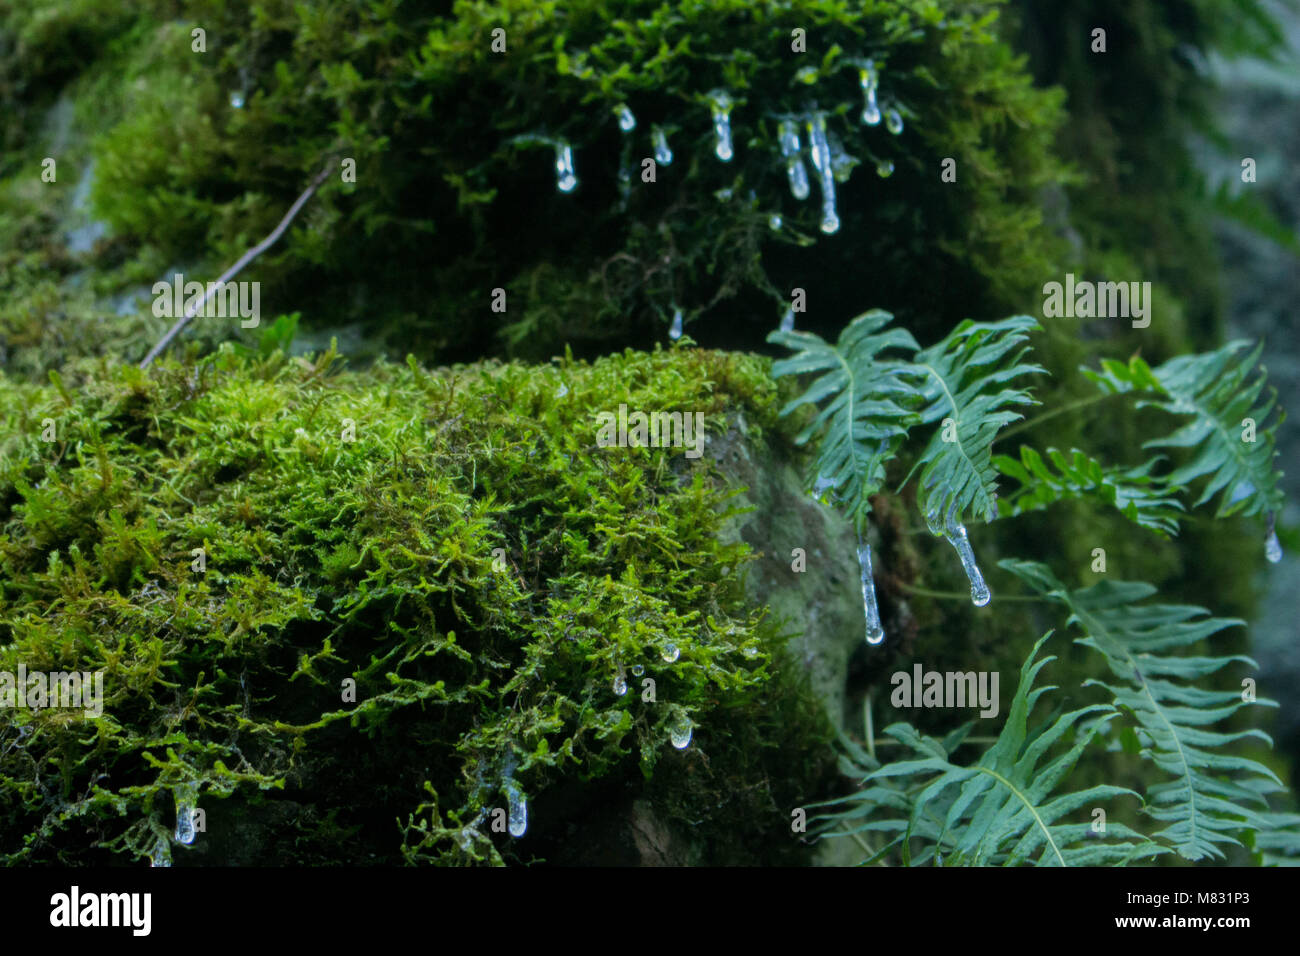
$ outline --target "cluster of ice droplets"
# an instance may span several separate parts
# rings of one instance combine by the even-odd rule
[[[668,144],[665,131],[656,125],[652,130],[651,137],[656,163],[666,166],[671,164],[673,160],[673,153]]]
[[[864,97],[864,105],[861,117],[863,123],[870,126],[875,126],[880,123],[882,115],[877,99],[878,79],[878,74],[873,61],[868,60],[859,68],[859,78]]]
[[[1265,553],[1267,560],[1271,563],[1278,563],[1282,560],[1283,552],[1275,528],[1275,514],[1270,512],[1268,516],[1268,529],[1265,544]]]
[[[797,122],[792,118],[784,118],[779,121],[778,131],[781,153],[786,165],[787,176],[792,195],[799,200],[806,199],[810,193],[810,186],[806,168],[801,157],[801,150]]]
[[[723,161],[730,161],[734,155],[730,122],[730,111],[733,104],[731,98],[724,90],[718,89],[709,92],[708,97],[710,102],[715,136],[715,152],[718,158]]]
[[[674,340],[679,339],[683,333],[683,316],[681,308],[675,308],[671,325],[668,333],[670,338]]]
[[[884,640],[885,634],[880,617],[875,590],[870,546],[859,537],[857,555],[861,573],[861,586],[863,598],[865,627],[865,641],[870,645],[878,645]]]
[[[812,158],[822,191],[822,220],[820,226],[823,233],[832,234],[838,231],[840,222],[836,209],[835,182],[827,133],[825,112],[815,111],[808,118],[807,122]]]
[[[678,710],[674,714],[670,721],[668,726],[670,741],[677,750],[684,750],[689,746],[693,733],[693,725],[689,718],[684,711]]]
[[[954,508],[950,508],[944,520],[943,527],[939,525],[937,512],[930,512],[926,517],[927,523],[932,533],[947,537],[957,551],[964,570],[970,582],[970,593],[973,604],[982,607],[988,604],[991,599],[991,593],[984,580],[978,567],[968,539],[967,531],[963,524],[955,518]]]

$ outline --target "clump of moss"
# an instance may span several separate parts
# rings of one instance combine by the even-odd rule
[[[88,264],[135,283],[155,281],[181,262],[195,278],[211,279],[272,228],[311,178],[328,165],[334,173],[283,240],[242,277],[262,282],[268,312],[300,312],[316,330],[358,321],[399,356],[409,351],[448,362],[505,354],[542,361],[567,343],[581,356],[661,339],[675,305],[683,308],[691,335],[712,346],[757,348],[798,286],[815,297],[806,321],[829,331],[871,304],[890,307],[913,328],[945,331],[954,314],[999,315],[1052,269],[1057,243],[1042,225],[1037,193],[1066,174],[1050,149],[1061,115],[1059,93],[1034,89],[1020,61],[996,33],[996,3],[975,12],[955,0],[803,0],[774,3],[581,0],[564,8],[536,0],[380,7],[350,0],[323,9],[268,0],[151,1],[127,6],[113,37],[79,75],[49,74],[46,83],[78,105],[70,137],[94,162],[92,204],[113,233]],[[804,119],[814,109],[825,111],[830,135],[857,169],[838,185],[840,231],[823,235]],[[814,190],[807,202],[791,198],[777,130],[780,116],[796,116]],[[899,136],[863,123],[859,68],[863,57],[875,58],[883,110],[897,109],[906,126]],[[715,157],[709,93],[725,88],[733,99],[734,160]],[[75,42],[65,29],[12,64],[14,96],[46,74],[42,52]],[[569,195],[556,191],[555,154],[537,136],[564,140],[573,146],[579,186]],[[640,178],[656,124],[664,129],[675,158],[649,184]],[[24,131],[25,149],[49,149],[33,119]],[[626,103],[637,128],[621,133],[613,110]],[[916,271],[944,273],[945,281],[917,291]],[[14,171],[30,178],[42,154],[15,160]],[[32,18],[14,15],[0,25],[27,35]],[[494,288],[507,292],[507,311],[492,311]],[[948,157],[956,162],[957,182],[939,179]],[[855,279],[868,264],[872,302]],[[205,30],[206,51],[195,51],[194,29]],[[505,30],[505,53],[492,47],[497,28]]]
[[[755,441],[775,422],[774,391],[760,359],[685,348],[529,368],[498,364],[436,369],[382,363],[364,372],[342,371],[333,351],[308,358],[250,355],[228,346],[202,359],[141,370],[87,360],[41,387],[0,378],[0,407],[14,426],[0,441],[0,670],[103,671],[104,715],[95,721],[61,709],[0,712],[0,859],[13,863],[126,861],[166,855],[178,803],[193,798],[207,813],[208,832],[189,850],[213,862],[501,862],[547,845],[493,833],[491,810],[507,807],[509,782],[546,813],[529,833],[545,832],[570,811],[544,799],[550,787],[614,786],[649,794],[659,818],[727,835],[701,841],[714,861],[787,858],[800,850],[789,832],[790,801],[827,774],[826,718],[782,662],[776,630],[745,602],[741,578],[750,551],[719,537],[732,494],[705,457],[692,461],[673,448],[598,448],[595,413],[619,408],[701,411],[713,431],[742,408]],[[692,746],[679,752],[668,738],[686,720],[695,727]]]

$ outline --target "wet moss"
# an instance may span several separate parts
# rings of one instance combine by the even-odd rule
[[[194,789],[214,834],[176,856],[218,862],[497,862],[557,854],[557,845],[498,836],[479,812],[505,807],[511,777],[553,833],[574,808],[544,799],[550,787],[599,785],[647,799],[667,827],[690,825],[714,835],[692,840],[706,860],[779,860],[806,852],[789,834],[789,808],[831,768],[826,715],[786,661],[777,629],[745,599],[741,573],[754,556],[745,544],[721,539],[733,495],[712,464],[671,449],[597,447],[595,413],[628,407],[701,411],[713,435],[740,409],[756,442],[776,420],[764,360],[686,348],[535,367],[494,364],[437,369],[381,363],[363,372],[344,371],[333,352],[307,358],[243,355],[228,346],[194,363],[166,363],[150,371],[86,361],[41,387],[0,378],[0,406],[17,427],[5,435],[0,490],[0,669],[104,671],[104,716],[94,721],[56,710],[7,712],[0,755],[0,819],[9,863],[147,859],[172,830],[175,794]],[[693,745],[680,753],[667,738],[682,718],[695,724]],[[622,672],[631,688],[619,697],[612,686]],[[55,422],[55,441],[41,440],[46,419]],[[255,842],[234,850],[232,832]]]

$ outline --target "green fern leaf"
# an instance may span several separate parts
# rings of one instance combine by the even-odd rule
[[[921,454],[917,467],[922,468],[918,501],[931,527],[942,527],[948,514],[959,523],[968,511],[987,522],[995,518],[996,471],[992,462],[992,446],[999,429],[1022,417],[1011,408],[1036,403],[1027,390],[1011,384],[1026,375],[1044,373],[1042,367],[1021,362],[1028,348],[1016,349],[1028,339],[1027,333],[1040,327],[1029,316],[1016,316],[993,323],[962,322],[941,342],[917,354],[913,364],[924,403],[920,422],[940,425]],[[947,418],[953,421],[947,429],[942,425]]]
[[[1173,414],[1193,416],[1192,420],[1171,435],[1146,442],[1145,448],[1195,448],[1194,458],[1164,479],[1170,487],[1182,487],[1203,477],[1209,476],[1196,507],[1220,494],[1217,517],[1238,513],[1249,516],[1280,509],[1284,495],[1278,483],[1282,473],[1274,469],[1277,428],[1286,415],[1280,409],[1271,426],[1264,423],[1276,405],[1276,392],[1270,388],[1267,400],[1256,405],[1267,380],[1263,374],[1248,382],[1263,347],[1261,343],[1242,359],[1236,354],[1250,345],[1239,339],[1214,352],[1175,358],[1153,370],[1137,357],[1125,363],[1105,359],[1100,372],[1083,369],[1085,375],[1107,392],[1146,392],[1154,397],[1138,402],[1138,407],[1153,405]],[[1244,419],[1254,420],[1255,441],[1243,441]]]
[[[1167,535],[1176,534],[1183,505],[1177,498],[1168,496],[1165,484],[1150,473],[1164,458],[1157,457],[1136,468],[1126,469],[1105,466],[1077,448],[1068,456],[1051,447],[1047,450],[1050,466],[1034,448],[1021,445],[1019,461],[1006,456],[994,456],[993,465],[1000,473],[1017,481],[1020,486],[1000,499],[1000,514],[1009,517],[1043,509],[1059,501],[1086,498],[1096,498],[1115,508],[1137,525]]]
[[[857,749],[845,761],[866,786],[857,793],[823,804],[832,811],[818,818],[823,836],[884,833],[888,840],[872,859],[897,849],[909,865],[940,862],[974,865],[1115,865],[1166,851],[1122,824],[1108,824],[1104,837],[1093,833],[1091,822],[1065,823],[1067,817],[1118,795],[1137,795],[1121,786],[1101,785],[1063,794],[1055,792],[1089,744],[1116,714],[1110,705],[1094,705],[1056,715],[1030,729],[1029,718],[1040,696],[1052,688],[1032,686],[1040,670],[1054,658],[1035,659],[1049,632],[1036,643],[1022,668],[1019,684],[1004,726],[996,741],[974,765],[960,767],[949,758],[969,726],[941,741],[922,735],[907,723],[895,723],[883,731],[910,749],[916,757],[880,765]],[[923,843],[919,851],[911,849],[914,840]]]
[[[833,487],[840,501],[856,519],[860,531],[869,507],[868,499],[884,482],[884,467],[916,418],[908,407],[912,390],[905,374],[911,366],[900,360],[879,357],[885,350],[903,348],[916,352],[918,345],[907,331],[896,328],[881,331],[893,316],[877,309],[855,318],[841,334],[835,347],[808,332],[773,332],[767,341],[792,349],[797,354],[774,363],[773,376],[820,373],[804,393],[787,404],[780,413],[785,416],[806,403],[819,407],[817,416],[795,439],[801,445],[819,432],[823,433],[815,460],[817,493]]]
[[[1086,634],[1075,642],[1100,652],[1119,682],[1087,681],[1108,691],[1117,706],[1135,717],[1144,756],[1175,779],[1152,786],[1146,794],[1149,815],[1169,826],[1154,836],[1173,845],[1180,855],[1190,860],[1224,856],[1221,846],[1241,843],[1237,837],[1245,828],[1267,827],[1253,805],[1267,805],[1259,790],[1260,783],[1281,784],[1274,774],[1256,761],[1223,753],[1221,747],[1253,736],[1272,744],[1267,735],[1255,729],[1225,734],[1204,729],[1246,706],[1238,691],[1210,691],[1183,683],[1210,675],[1236,660],[1254,665],[1246,656],[1169,656],[1166,652],[1190,646],[1242,621],[1207,616],[1205,609],[1186,605],[1137,604],[1157,592],[1149,583],[1107,582],[1072,592],[1042,564],[1008,559],[999,564],[1069,610],[1071,622]]]

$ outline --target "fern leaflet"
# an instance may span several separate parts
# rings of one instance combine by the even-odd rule
[[[1108,824],[1104,837],[1093,832],[1091,822],[1062,823],[1068,815],[1119,795],[1136,795],[1124,788],[1105,784],[1054,796],[1086,747],[1115,715],[1114,708],[1100,703],[1061,714],[1030,728],[1029,718],[1039,698],[1051,687],[1031,688],[1040,670],[1054,658],[1035,659],[1050,632],[1036,643],[1022,668],[1016,693],[1000,736],[974,765],[958,766],[950,758],[972,725],[967,725],[940,741],[920,734],[908,723],[895,723],[883,731],[917,754],[915,758],[881,765],[853,746],[845,767],[860,776],[865,789],[823,805],[836,809],[820,818],[824,837],[866,832],[893,835],[873,859],[897,849],[907,864],[940,863],[975,865],[1033,863],[1044,866],[1115,865],[1166,851],[1122,824]],[[919,839],[924,845],[914,854],[910,844]]]
[[[995,518],[996,470],[992,463],[992,445],[999,429],[1022,417],[1011,408],[1035,403],[1028,391],[1010,384],[1028,374],[1045,373],[1039,365],[1022,363],[1027,347],[1007,357],[1027,340],[1027,332],[1040,327],[1029,316],[1016,316],[992,323],[962,322],[941,342],[917,354],[913,366],[918,374],[917,386],[925,400],[920,421],[926,424],[941,423],[921,455],[917,466],[922,468],[918,500],[931,528],[942,527],[949,516],[958,523],[968,510],[986,522]]]
[[[1196,507],[1220,495],[1217,517],[1240,513],[1248,516],[1279,510],[1284,496],[1277,483],[1281,473],[1274,469],[1277,427],[1285,416],[1281,409],[1272,425],[1264,426],[1277,401],[1274,389],[1262,404],[1256,404],[1266,382],[1263,374],[1247,382],[1264,346],[1258,344],[1244,359],[1236,355],[1250,343],[1239,339],[1213,352],[1174,358],[1152,370],[1139,356],[1126,363],[1104,359],[1101,372],[1084,369],[1084,374],[1101,388],[1111,392],[1147,392],[1154,397],[1138,402],[1138,407],[1155,406],[1173,414],[1194,416],[1188,423],[1169,436],[1145,442],[1144,448],[1195,448],[1193,459],[1163,479],[1172,487],[1181,487],[1209,475]],[[1252,441],[1244,438],[1247,418],[1253,425]]]
[[[1180,855],[1190,860],[1224,856],[1221,846],[1240,843],[1236,836],[1244,829],[1267,827],[1257,811],[1244,804],[1265,805],[1260,785],[1282,785],[1273,773],[1257,761],[1221,753],[1219,747],[1254,736],[1272,744],[1266,733],[1253,729],[1228,734],[1202,729],[1229,717],[1246,704],[1238,691],[1211,691],[1177,682],[1202,678],[1235,661],[1255,664],[1246,656],[1169,656],[1164,652],[1190,646],[1242,621],[1208,616],[1204,609],[1187,605],[1137,604],[1157,591],[1145,582],[1107,582],[1072,592],[1042,564],[1008,559],[999,564],[1071,611],[1069,620],[1086,634],[1075,642],[1101,652],[1118,683],[1088,680],[1111,694],[1116,705],[1135,717],[1144,756],[1175,779],[1151,786],[1147,794],[1148,814],[1169,826],[1155,835],[1173,845]]]
[[[795,439],[801,445],[821,429],[823,434],[815,461],[817,473],[816,491],[834,488],[861,531],[869,508],[868,499],[884,482],[884,465],[907,433],[916,416],[907,408],[912,389],[904,375],[909,366],[901,360],[879,357],[887,349],[906,348],[914,352],[919,347],[908,331],[896,328],[881,331],[893,316],[877,309],[855,318],[843,331],[834,347],[811,332],[773,332],[767,340],[794,350],[797,354],[774,363],[773,376],[809,373],[821,373],[803,394],[786,404],[782,416],[807,403],[820,407],[817,416]]]
[[[1053,448],[1047,450],[1050,466],[1035,449],[1022,444],[1019,461],[1006,456],[994,456],[993,465],[999,472],[1019,482],[1019,487],[1001,499],[1002,514],[1012,516],[1043,509],[1061,500],[1095,497],[1120,511],[1124,516],[1138,525],[1163,534],[1177,534],[1179,517],[1184,508],[1177,498],[1169,496],[1163,482],[1150,473],[1164,459],[1156,457],[1141,466],[1129,469],[1106,466],[1076,448],[1068,456]]]

